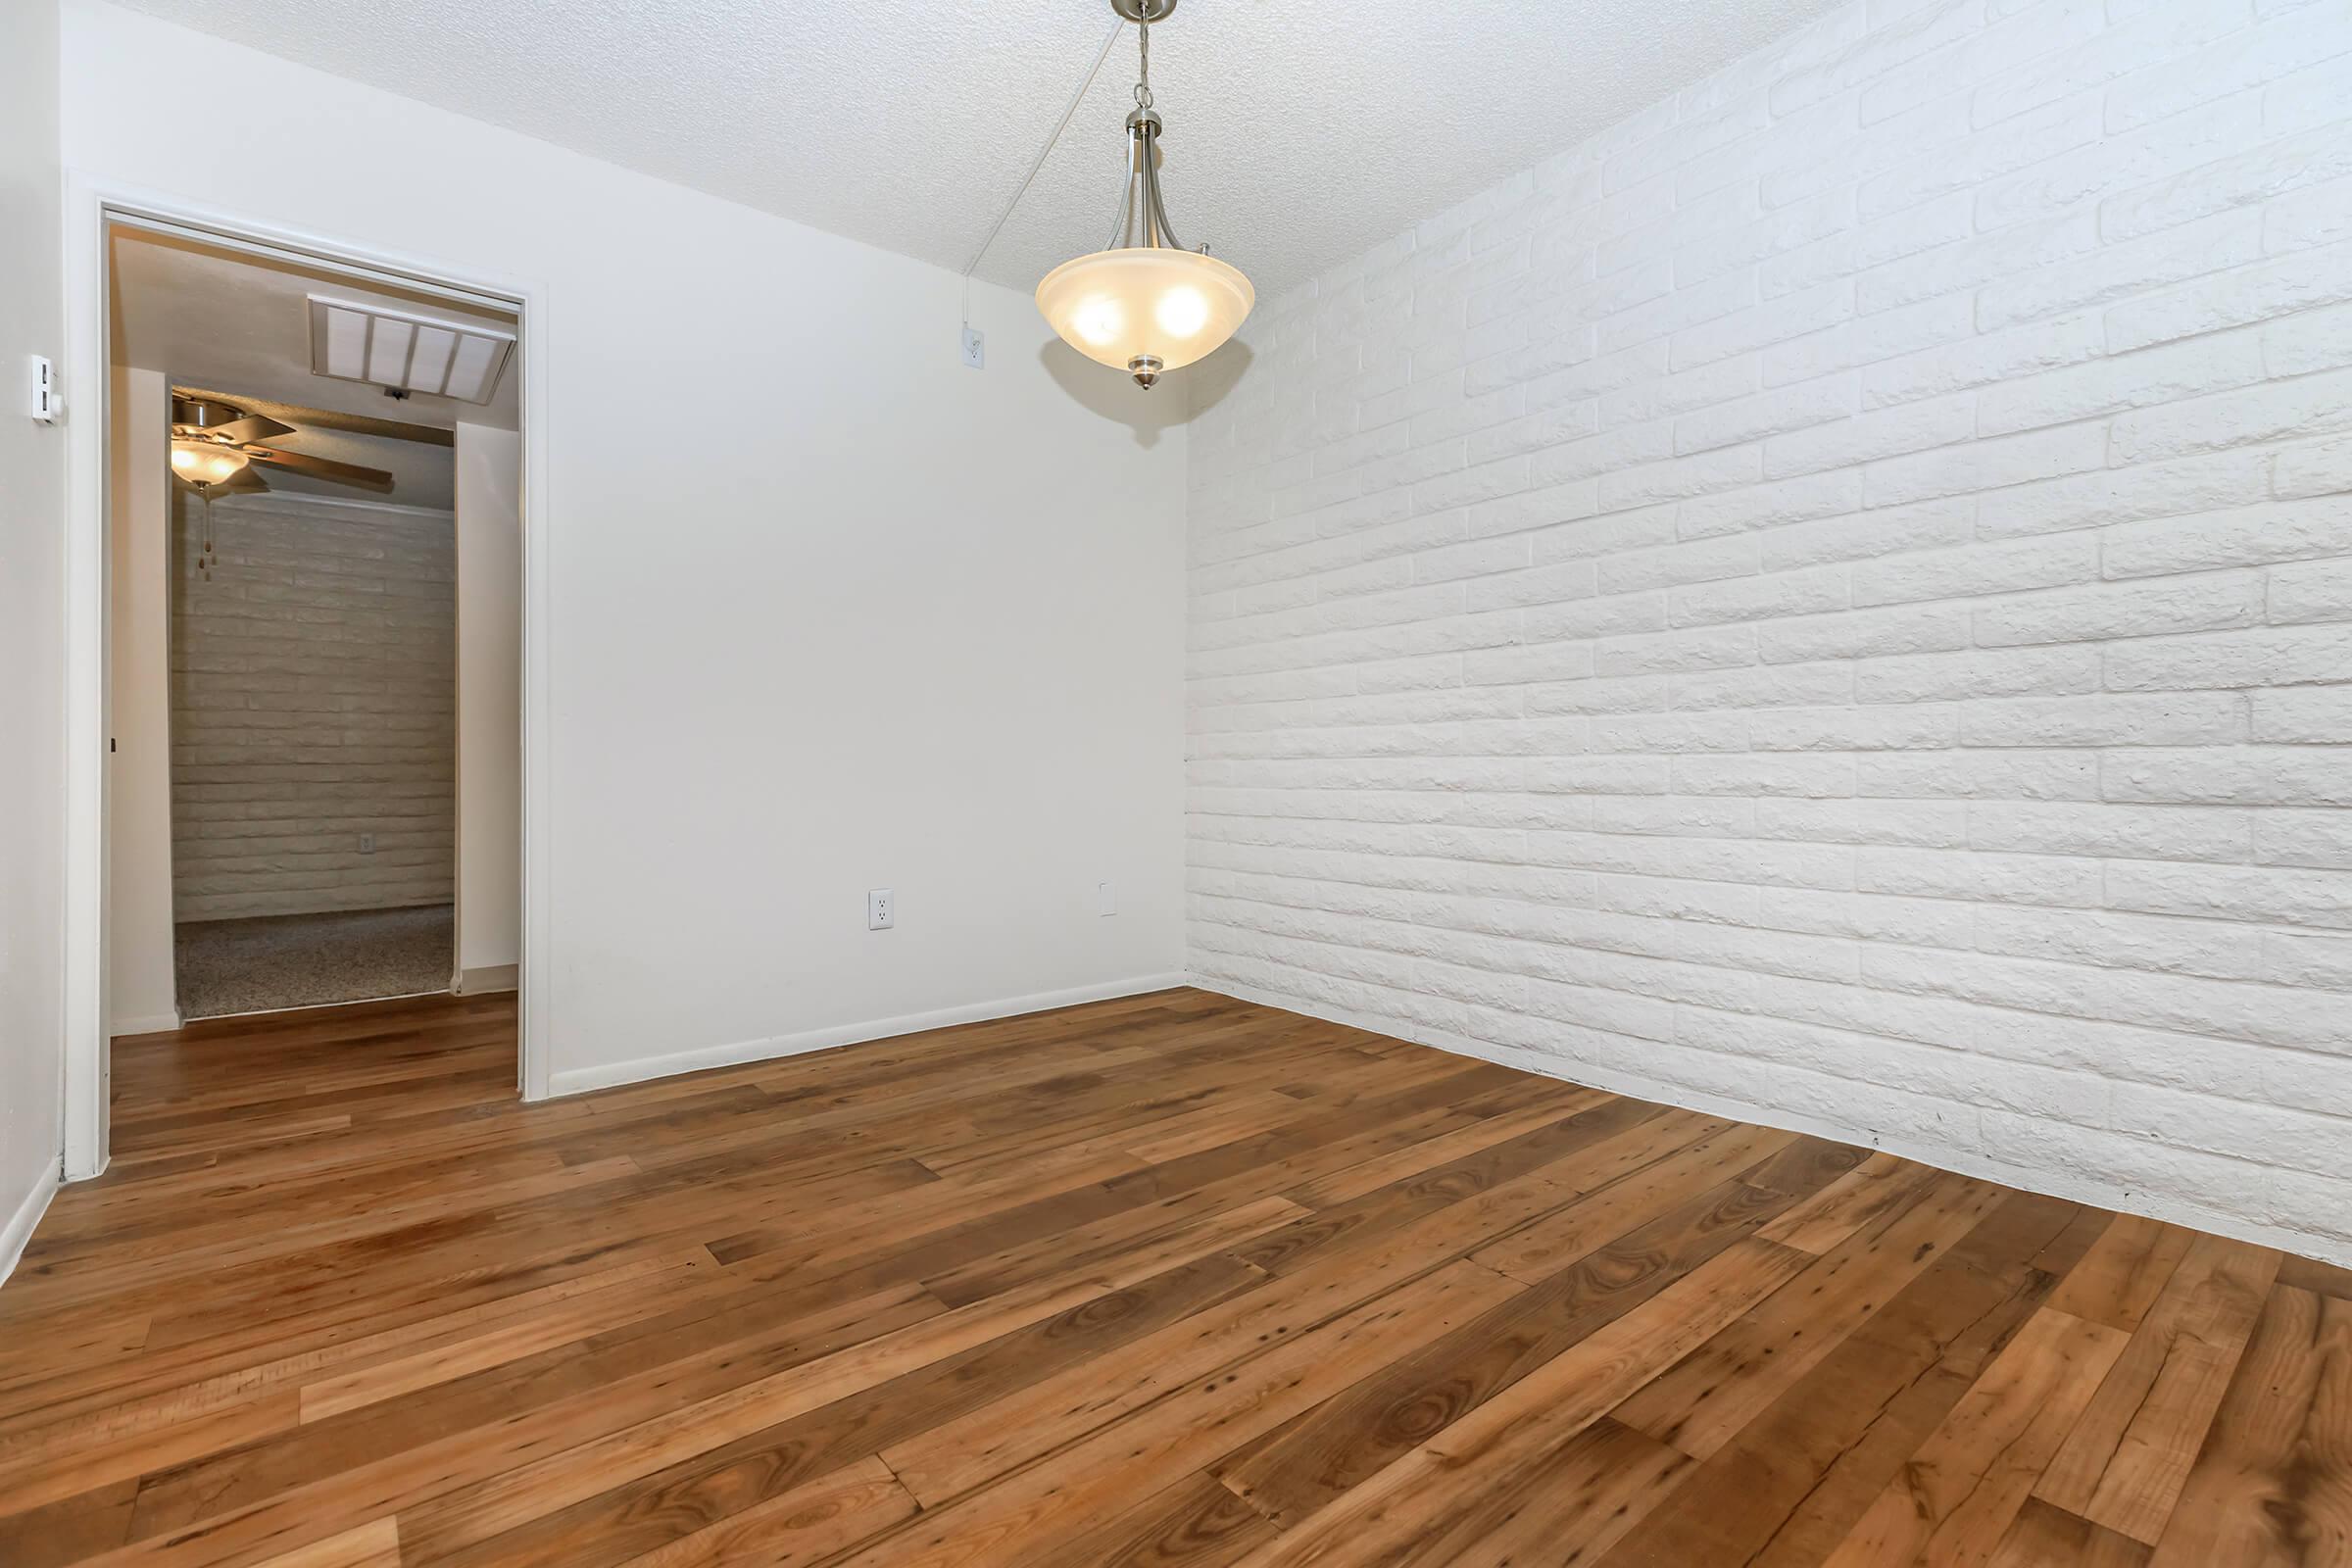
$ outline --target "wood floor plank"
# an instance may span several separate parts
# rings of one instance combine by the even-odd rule
[[[2139,1216],[2120,1215],[2098,1244],[2068,1277],[2051,1299],[2052,1308],[2130,1332],[2135,1330],[2154,1303],[2197,1237],[2193,1230]]]
[[[123,1430],[103,1432],[77,1442],[48,1439],[27,1445],[0,1464],[0,1496],[14,1512],[63,1501],[76,1494],[186,1462],[294,1429],[300,1418],[299,1397],[290,1391],[207,1408],[180,1419],[163,1418]]]
[[[1986,1568],[2146,1568],[2153,1551],[2148,1544],[2105,1529],[2035,1497],[2029,1497]]]
[[[380,1519],[303,1547],[266,1559],[263,1568],[401,1568],[400,1541],[396,1520]]]
[[[1318,1240],[1307,1260],[1279,1274],[1265,1287],[1092,1365],[1071,1370],[886,1452],[896,1472],[927,1502],[956,1495],[1199,1378],[1282,1342],[1475,1248],[1489,1236],[1574,1199],[1578,1182],[1614,1167],[1615,1155],[1596,1162],[1563,1137],[1551,1146],[1570,1150],[1561,1158],[1459,1202],[1428,1209],[1414,1223],[1394,1229],[1362,1227]],[[1597,1152],[1617,1140],[1604,1139],[1584,1148]],[[1281,1249],[1278,1259],[1294,1263],[1298,1255]]]
[[[1932,1169],[1879,1152],[1761,1231],[1761,1236],[1820,1256],[1845,1241],[1857,1231],[1915,1200],[1920,1188],[1936,1174]]]
[[[608,1568],[884,1450],[896,1442],[964,1414],[1026,1383],[1083,1363],[1250,1289],[1264,1276],[1229,1257],[1215,1256],[1174,1269],[908,1373],[688,1460],[659,1469],[449,1556],[449,1568],[478,1563],[508,1568]]]
[[[1492,1487],[1546,1461],[1610,1411],[1626,1395],[1797,1275],[1809,1256],[1777,1244],[1748,1239],[1718,1254],[1633,1312],[1609,1324],[1436,1433],[1245,1560],[1250,1568],[1300,1568],[1309,1564],[1406,1560],[1441,1523],[1475,1511]]]
[[[1119,1562],[1130,1568],[1208,1568],[1213,1563],[1229,1563],[1275,1537],[1275,1525],[1205,1474],[1197,1471],[1129,1507],[1106,1506],[1101,1519],[1051,1543],[1042,1543],[1023,1562],[1023,1568],[1103,1568]]]
[[[1821,1568],[1822,1563],[2352,1568],[2352,1271],[1955,1175],[1860,1148],[1621,1098],[1341,1025],[1183,988],[524,1104],[513,1093],[514,997],[419,999],[225,1021],[116,1044],[113,1170],[60,1194],[0,1300],[0,1563],[9,1568],[664,1568],[726,1563],[880,1568],[1423,1564],[1431,1568]]]
[[[1977,1562],[1987,1559],[2007,1535],[2039,1473],[2125,1346],[2123,1331],[2044,1307],[2034,1316],[2004,1349],[1826,1561],[1825,1568],[1886,1568],[1889,1564]]]
[[[1508,1224],[1523,1223],[1596,1189],[1692,1140],[1712,1123],[1700,1118],[1617,1100],[1349,1200],[1321,1208],[1310,1218],[1240,1250],[1240,1255],[1277,1275],[1314,1267],[1321,1256],[1413,1228],[1443,1212],[1480,1227],[1484,1241],[1505,1227],[1489,1223],[1498,1214],[1508,1214]]]
[[[1910,1207],[1895,1210],[1810,1263],[1788,1290],[1780,1292],[1627,1400],[1615,1413],[1620,1420],[1701,1459],[1722,1446],[1943,1251],[1957,1245],[2002,1200],[2002,1190],[1965,1178],[1945,1177],[1928,1187]]]
[[[1793,1135],[1769,1129],[1731,1126],[1515,1231],[1473,1254],[1479,1262],[1525,1281],[1541,1280],[1694,1191],[1700,1191],[1790,1145]]]
[[[432,1302],[385,1301],[373,1317],[300,1330],[272,1324],[260,1331],[228,1331],[189,1345],[126,1348],[113,1364],[63,1369],[57,1377],[30,1376],[0,1390],[0,1433],[9,1435],[85,1421],[104,1428],[140,1420],[156,1405],[184,1408],[235,1400],[270,1387],[332,1375],[338,1369],[396,1357],[436,1342],[449,1344],[502,1331],[517,1318],[561,1309],[577,1295],[622,1286],[662,1271],[712,1262],[707,1250],[698,1246],[618,1264],[611,1269],[574,1273],[552,1283],[474,1300],[453,1300],[445,1311]]]
[[[730,1382],[697,1397],[675,1397],[656,1413],[583,1440],[578,1420],[502,1429],[502,1449],[486,1480],[464,1479],[482,1470],[481,1446],[433,1445],[379,1467],[363,1482],[374,1507],[398,1507],[415,1548],[438,1557],[659,1468],[716,1448],[920,1366],[944,1358],[1213,1250],[1222,1234],[1213,1230],[1162,1239],[1106,1268],[1082,1268],[1070,1277],[1042,1279],[861,1341],[757,1379]],[[277,1521],[245,1522],[250,1532]]]
[[[1606,1098],[1584,1090],[1561,1095],[1521,1096],[1536,1102],[1512,1110],[1477,1119],[1451,1132],[1443,1133],[1313,1178],[1285,1192],[1293,1200],[1312,1209],[1339,1204],[1476,1154],[1603,1102]]]
[[[2282,1257],[2278,1276],[2278,1283],[2341,1299],[2352,1300],[2352,1270],[2314,1259],[2289,1255]]]
[[[2076,1205],[2033,1195],[2012,1194],[1984,1222],[1899,1292],[1727,1444],[1690,1472],[1676,1494],[1649,1512],[1603,1561],[1607,1568],[1722,1561],[1761,1568],[1809,1568],[1831,1552],[2045,1298],[2056,1280],[2035,1258],[2062,1274],[2091,1242],[2076,1224]]]
[[[2237,1568],[2296,1568],[2352,1561],[2352,1302],[2288,1286],[2274,1287],[2152,1558],[2153,1568],[2199,1568],[2226,1563]]]
[[[1366,1370],[1450,1330],[1523,1288],[1516,1282],[1467,1261],[1455,1261],[1215,1377],[1185,1387],[1039,1463],[1008,1475],[995,1485],[926,1512],[908,1529],[844,1560],[844,1568],[976,1568],[986,1564],[1022,1565],[1043,1548],[1085,1532],[1096,1517],[1151,1481],[1194,1470],[1346,1387]]]
[[[403,1355],[373,1360],[353,1370],[304,1379],[300,1395],[301,1421],[309,1423],[513,1362],[672,1308],[682,1294],[697,1294],[720,1269],[707,1251],[697,1249],[670,1266],[637,1272],[602,1291],[572,1296],[542,1310],[515,1317],[502,1328],[467,1331],[462,1339],[428,1345]]]
[[[1231,1562],[1274,1539],[1278,1527],[1204,1472],[1195,1472],[1138,1503],[1025,1560],[1023,1568],[1203,1568]]]
[[[2198,1237],[2188,1248],[2109,1375],[2034,1488],[2035,1494],[2070,1512],[2152,1545],[2158,1540],[2277,1274],[2279,1255],[2273,1250],[2214,1237]]]
[[[1666,1495],[1694,1461],[1680,1451],[1603,1415],[1533,1463],[1497,1470],[1466,1504],[1434,1520],[1404,1550],[1387,1560],[1435,1568],[1511,1568],[1531,1562],[1584,1563],[1606,1551]]]
[[[1787,1207],[1792,1199],[1732,1180],[1659,1213],[1421,1351],[1396,1363],[1215,1467],[1223,1482],[1272,1519],[1291,1525],[1344,1494],[1406,1450],[1655,1295]]]
[[[629,1560],[633,1568],[718,1568],[730,1564],[760,1564],[764,1568],[789,1568],[816,1563],[915,1514],[919,1506],[879,1460],[870,1458],[842,1468],[801,1487],[725,1516],[715,1523]]]
[[[739,1386],[595,1440],[551,1454],[417,1510],[412,1532],[439,1556],[643,1474],[714,1449],[921,1366],[927,1365],[1205,1255],[1226,1243],[1280,1220],[1294,1205],[1269,1198],[1239,1211],[1152,1238],[1115,1259],[1085,1255],[1060,1275],[1029,1280],[931,1318],[761,1380]],[[1250,1215],[1251,1210],[1273,1210],[1271,1217]]]
[[[138,1484],[135,1479],[82,1490],[57,1503],[19,1508],[12,1498],[0,1512],[0,1560],[14,1568],[49,1568],[93,1559],[120,1545],[128,1538]]]
[[[800,1367],[945,1315],[945,1307],[915,1286],[770,1312],[758,1301],[728,1297],[690,1304],[669,1318],[630,1325],[606,1337],[304,1426],[283,1436],[151,1476],[142,1488],[133,1536],[188,1543],[185,1555],[208,1561],[196,1544],[269,1538],[276,1525],[302,1526],[346,1508],[379,1514],[713,1397],[767,1384]]]

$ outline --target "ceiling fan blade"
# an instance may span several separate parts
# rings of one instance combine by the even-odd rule
[[[235,444],[269,441],[287,434],[296,433],[295,427],[261,416],[249,414],[231,422],[213,428],[208,433],[220,439]]]
[[[382,491],[391,490],[394,476],[387,471],[267,447],[248,445],[240,449],[253,463],[270,465],[314,477]]]
[[[454,446],[454,430],[366,416],[345,414],[285,404],[240,395],[234,399],[235,406],[251,415],[270,416],[281,421],[295,421],[297,425],[384,437],[445,447]],[[174,387],[174,396],[227,402],[227,395]]]

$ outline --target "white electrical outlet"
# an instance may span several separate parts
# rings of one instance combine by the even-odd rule
[[[889,889],[870,889],[867,898],[867,921],[869,930],[891,930],[895,924],[895,894]]]
[[[963,364],[968,368],[978,369],[984,368],[985,360],[984,335],[980,330],[966,326],[962,328],[960,336],[960,353]]]
[[[1102,916],[1113,916],[1118,912],[1117,902],[1114,884],[1108,881],[1102,881],[1098,884],[1098,913]]]

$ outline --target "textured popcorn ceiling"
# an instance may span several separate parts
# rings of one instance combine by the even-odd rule
[[[1106,0],[130,0],[135,9],[590,155],[961,270],[1089,67],[1113,19]],[[1235,261],[1269,296],[1651,103],[1830,8],[1828,0],[1356,0],[1347,7],[1267,0],[1185,0],[1154,39],[1153,87],[1167,124],[1165,185],[1179,237]],[[1058,260],[1101,245],[1112,219],[1136,58],[1129,28],[1033,188],[989,253],[981,276],[1025,288]]]

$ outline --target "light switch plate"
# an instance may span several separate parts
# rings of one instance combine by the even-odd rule
[[[63,411],[53,364],[47,357],[31,356],[28,361],[27,412],[32,418],[45,423],[54,422]]]

